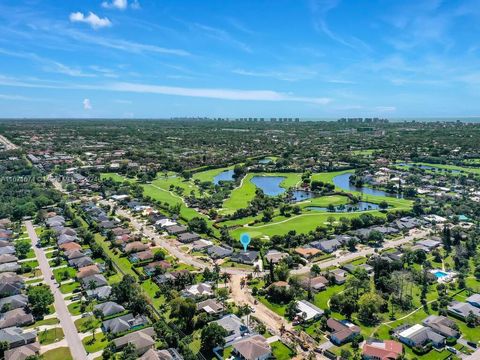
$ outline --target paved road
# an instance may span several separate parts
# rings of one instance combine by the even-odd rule
[[[477,350],[472,354],[470,356],[464,357],[464,360],[480,360],[480,349]]]
[[[17,146],[8,140],[5,136],[1,135],[0,136],[0,143],[3,143],[5,146],[6,150],[14,150],[18,148],[18,146]]]
[[[59,321],[65,335],[65,338],[74,360],[87,360],[87,355],[80,338],[64,300],[63,296],[57,287],[55,282],[51,278],[53,274],[43,249],[36,246],[39,240],[31,221],[26,221],[25,224],[29,235],[41,270],[46,284],[50,287],[54,295],[55,300],[54,304]]]
[[[322,269],[326,269],[333,266],[337,266],[341,263],[345,263],[353,260],[359,257],[364,257],[371,254],[375,253],[375,249],[369,247],[353,253],[349,253],[340,257],[328,260],[321,262],[310,263],[303,267],[302,268],[291,271],[291,274],[298,275],[308,273],[314,264],[318,265]],[[422,230],[413,230],[410,234],[401,238],[395,240],[385,241],[382,246],[383,247],[377,248],[379,252],[383,250],[394,248],[399,246],[410,242],[416,239],[425,237],[428,233],[428,231]]]
[[[172,256],[176,257],[180,261],[200,269],[212,268],[213,264],[208,262],[204,262],[195,257],[180,250],[178,244],[172,243],[172,240],[167,238],[167,237],[157,233],[155,229],[151,226],[146,224],[133,216],[130,212],[119,208],[115,211],[119,215],[128,218],[131,224],[136,230],[141,232],[148,237],[154,239],[155,244],[167,250]],[[245,275],[253,271],[243,269],[223,268],[222,271],[234,275]],[[100,202],[105,205],[110,205],[112,204],[105,201]]]

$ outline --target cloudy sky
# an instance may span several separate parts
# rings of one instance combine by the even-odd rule
[[[343,116],[425,117],[480,116],[480,0],[451,1],[421,0],[388,1],[384,0],[207,0],[0,0],[0,117],[126,117],[216,116],[288,116],[333,118]]]

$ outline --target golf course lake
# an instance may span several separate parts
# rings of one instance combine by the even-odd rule
[[[214,177],[213,182],[216,186],[220,181],[233,181],[234,170],[228,170],[224,171]]]
[[[334,208],[334,212],[354,212],[358,211],[377,210],[379,209],[379,205],[374,203],[366,202],[361,201],[355,204],[350,204],[335,206]],[[328,211],[330,210],[326,207],[310,206],[305,208],[306,210],[321,211]]]
[[[276,196],[281,194],[285,192],[286,190],[280,186],[285,177],[281,176],[255,176],[251,178],[251,182],[257,187],[263,191],[265,195],[272,196]]]
[[[292,193],[293,198],[292,198],[294,202],[298,202],[302,201],[315,197],[315,195],[314,193],[310,191],[300,190],[294,190]]]
[[[356,191],[366,195],[377,196],[389,197],[402,198],[404,195],[393,193],[389,193],[382,190],[375,189],[367,187],[357,187],[351,184],[349,180],[352,175],[351,173],[344,173],[333,178],[333,182],[335,186],[343,190],[348,192],[352,192]]]

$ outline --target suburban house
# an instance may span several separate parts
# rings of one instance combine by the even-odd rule
[[[139,241],[133,241],[135,242],[128,243],[124,245],[123,250],[126,253],[134,252],[138,252],[146,250],[150,247],[149,246],[148,244],[145,244]]]
[[[2,329],[14,326],[23,326],[33,324],[35,321],[32,314],[28,313],[22,308],[17,308],[0,314],[0,329]]]
[[[10,349],[16,348],[25,345],[35,343],[37,335],[35,331],[23,332],[22,328],[16,327],[8,327],[10,328],[0,329],[0,342],[4,342],[8,343]]]
[[[100,274],[100,270],[96,264],[91,264],[93,265],[86,266],[79,269],[76,275],[77,279],[83,279],[83,278],[98,274]]]
[[[475,307],[480,308],[480,294],[474,294],[472,295],[466,299],[466,302]]]
[[[93,260],[88,256],[85,256],[71,260],[68,261],[69,265],[75,268],[80,269],[87,266],[94,264]]]
[[[303,247],[299,247],[294,250],[296,253],[306,259],[309,259],[320,254],[321,252],[321,251],[315,248],[311,247],[307,248]]]
[[[250,333],[250,331],[246,325],[244,325],[242,321],[237,316],[233,314],[226,315],[219,320],[213,321],[216,323],[227,331],[227,334],[225,338],[225,343],[224,347],[228,347],[234,342],[242,338],[246,334]]]
[[[95,275],[88,276],[81,279],[81,282],[84,288],[90,289],[94,286],[96,288],[100,288],[100,287],[108,285],[108,282],[104,276],[100,274],[93,274]]]
[[[324,311],[320,309],[313,304],[305,300],[302,300],[297,302],[297,307],[298,311],[296,317],[297,322],[302,322],[315,321],[319,319],[324,313]]]
[[[153,338],[155,334],[154,328],[150,327],[134,332],[130,333],[120,337],[113,340],[116,349],[120,350],[129,344],[133,344],[135,348],[138,356],[142,355],[149,350],[154,348],[155,342]]]
[[[110,295],[111,291],[111,286],[104,286],[93,289],[90,289],[86,291],[87,297],[91,299],[103,300],[107,299]]]
[[[288,257],[288,253],[277,251],[279,250],[271,249],[266,253],[265,258],[267,262],[275,264],[279,263],[281,260],[287,257]]]
[[[11,310],[26,307],[28,304],[28,297],[24,294],[20,294],[16,295],[10,296],[3,298],[0,299],[0,312],[2,312],[2,308],[3,309],[7,308]]]
[[[396,341],[392,340],[383,340],[385,341],[377,340],[367,340],[363,346],[362,351],[362,358],[366,360],[394,360],[398,359],[402,356],[403,352],[403,348],[402,344]]]
[[[0,274],[0,297],[5,297],[20,294],[25,285],[23,278],[16,274],[12,272],[5,272]]]
[[[178,235],[184,233],[188,231],[188,228],[184,226],[180,225],[173,225],[165,227],[165,230],[171,235]]]
[[[201,284],[196,284],[189,286],[182,291],[182,295],[186,297],[193,298],[206,296],[207,297],[213,296],[214,293],[211,285],[206,283],[199,283]]]
[[[420,346],[418,347],[423,347],[425,344],[430,343],[437,348],[442,348],[445,343],[445,337],[433,331],[430,327],[426,327],[420,324],[418,324],[411,326],[403,327],[397,332],[397,336],[400,341],[405,344],[411,347]]]
[[[348,322],[344,323],[330,317],[327,321],[327,326],[330,330],[330,341],[335,344],[340,345],[350,341],[357,335],[360,333],[360,328],[357,326]]]
[[[95,305],[94,310],[95,310],[99,311],[102,315],[102,317],[108,317],[125,311],[125,309],[123,306],[112,301],[109,301]]]
[[[41,345],[37,342],[33,342],[33,343],[28,344],[5,351],[4,355],[4,359],[7,360],[21,360],[29,358],[39,354],[40,349]]]
[[[308,277],[302,280],[301,283],[302,288],[306,290],[311,289],[317,292],[320,291],[325,290],[329,283],[328,279],[321,275],[318,276],[310,278]]]
[[[257,260],[259,255],[259,251],[242,251],[237,253],[236,253],[231,256],[231,261],[246,264],[253,265]]]
[[[265,338],[261,335],[254,335],[237,341],[232,345],[233,349],[232,353],[237,356],[241,359],[250,360],[265,360],[271,357],[272,352],[270,346]]]
[[[227,257],[233,254],[233,250],[230,248],[225,247],[221,246],[213,245],[206,248],[206,253],[213,259],[218,259]]]
[[[480,317],[480,308],[474,306],[469,303],[454,301],[448,306],[447,307],[447,311],[452,315],[461,319],[465,321],[469,314],[473,313],[475,316]]]
[[[192,232],[186,232],[184,233],[178,234],[178,240],[183,243],[190,243],[192,242],[200,239],[200,235]]]
[[[431,328],[435,332],[447,338],[450,337],[459,338],[460,334],[454,321],[451,320],[443,316],[431,315],[422,321],[422,324]]]
[[[102,330],[106,333],[119,334],[130,330],[135,327],[144,326],[142,325],[148,324],[148,319],[144,316],[135,316],[130,313],[121,316],[106,320],[102,323]]]
[[[174,348],[164,349],[160,350],[156,350],[153,348],[151,348],[140,357],[139,360],[184,360],[183,356]]]
[[[322,251],[326,253],[331,253],[341,247],[342,243],[336,239],[331,239],[333,240],[325,240],[317,241],[310,243],[311,246]]]
[[[167,270],[167,269],[171,268],[171,264],[167,261],[165,260],[161,260],[159,261],[155,261],[150,263],[145,266],[144,267],[144,272],[149,276],[153,275],[155,273],[156,269],[160,269],[163,271]]]
[[[134,263],[141,262],[145,262],[153,259],[155,257],[154,256],[151,250],[148,249],[146,250],[134,253],[131,254],[129,258],[130,262]]]
[[[197,303],[196,306],[198,312],[203,311],[211,315],[218,315],[223,313],[224,309],[223,305],[221,303],[214,299],[207,299],[207,300]]]
[[[346,271],[341,269],[339,269],[329,270],[328,274],[332,276],[335,283],[335,284],[340,285],[345,283],[346,279]]]

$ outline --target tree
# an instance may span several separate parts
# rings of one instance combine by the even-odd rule
[[[378,319],[378,314],[380,310],[383,305],[384,301],[378,294],[371,292],[362,295],[358,301],[358,317],[361,322],[365,324],[374,324]]]
[[[293,320],[297,314],[299,310],[297,305],[297,301],[293,301],[289,302],[285,310],[285,315],[289,320]]]
[[[19,259],[25,259],[27,254],[28,254],[31,249],[31,243],[29,240],[25,239],[26,240],[18,240],[15,244],[15,250],[17,255]]]
[[[44,284],[29,287],[27,290],[28,299],[32,313],[36,318],[41,317],[49,313],[49,307],[54,301],[54,297],[49,287]]]
[[[5,351],[9,350],[9,343],[6,341],[1,341],[0,344],[0,359],[3,359]]]
[[[170,316],[177,319],[182,320],[184,324],[187,331],[192,330],[193,328],[193,320],[195,315],[196,309],[196,305],[193,299],[187,298],[187,299],[180,297],[176,297],[178,298],[173,299],[171,303],[171,311]]]
[[[215,322],[213,322],[208,325],[202,329],[201,334],[201,349],[204,354],[209,354],[214,348],[218,347],[222,347],[225,343],[225,338],[228,334],[226,330]]]

